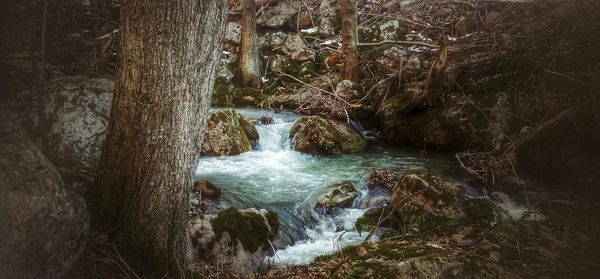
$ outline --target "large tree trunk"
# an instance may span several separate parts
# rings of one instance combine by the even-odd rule
[[[258,47],[257,43],[256,24],[256,8],[254,0],[242,0],[241,3],[242,7],[240,23],[241,29],[240,55],[239,62],[239,79],[241,86],[245,87],[260,88],[260,68]]]
[[[341,30],[342,44],[341,48],[343,54],[344,62],[342,78],[348,80],[354,80],[356,79],[358,63],[356,29],[357,31],[357,17],[356,0],[340,0],[340,12],[342,23],[342,32]]]
[[[120,60],[107,136],[98,173],[92,210],[97,228],[114,227],[115,236],[123,252],[136,265],[144,268],[143,273],[153,278],[168,273],[173,275],[186,267],[190,260],[187,239],[186,221],[188,213],[189,194],[200,153],[201,142],[217,65],[221,54],[226,5],[226,0],[182,0],[158,1],[124,0],[121,4],[120,31]]]

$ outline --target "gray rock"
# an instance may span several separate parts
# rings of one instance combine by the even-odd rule
[[[202,259],[209,264],[213,265],[217,264],[223,266],[226,272],[231,271],[244,276],[249,276],[257,272],[265,257],[269,254],[271,247],[268,245],[260,244],[255,252],[246,248],[243,243],[238,240],[232,244],[232,233],[225,231],[218,239],[213,224],[214,220],[221,218],[233,218],[229,215],[233,212],[242,218],[252,218],[258,215],[264,220],[264,227],[266,231],[250,226],[245,226],[246,223],[231,223],[230,229],[238,229],[249,230],[249,241],[257,241],[262,243],[266,240],[272,241],[278,230],[278,224],[272,224],[268,217],[268,211],[263,209],[259,210],[253,208],[241,210],[231,208],[223,211],[217,215],[209,215],[199,216],[192,219],[189,224],[189,231],[196,257]],[[266,233],[266,235],[259,235],[262,233]],[[249,220],[247,224],[252,224]],[[228,214],[225,217],[223,213]]]
[[[219,68],[217,74],[217,78],[221,80],[221,82],[226,83],[228,83],[233,79],[234,75],[233,71],[232,70],[227,64],[223,63],[222,63]]]
[[[207,122],[202,149],[202,154],[210,156],[224,156],[235,155],[252,150],[252,143],[258,141],[258,133],[254,125],[248,120],[232,109],[225,109],[211,113]]]
[[[348,124],[325,118],[318,116],[306,116],[298,119],[291,128],[290,135],[294,149],[298,151],[311,154],[330,155],[336,155],[346,153],[360,152],[366,148],[367,143],[362,136]]]
[[[343,80],[336,85],[335,94],[347,101],[350,101],[361,97],[357,89],[356,88],[356,84],[353,82],[349,80]]]
[[[318,197],[315,207],[316,211],[321,211],[325,213],[332,213],[336,211],[341,208],[346,208],[351,206],[353,202],[357,195],[357,191],[351,181],[344,181],[343,182],[332,185],[330,190],[324,194]]]
[[[298,13],[299,7],[302,7],[302,2],[299,0],[281,0],[278,4],[273,6],[269,6],[264,9],[263,13],[258,16],[255,23],[259,26],[275,28],[281,27],[289,20]]]
[[[295,34],[293,35],[289,35],[286,40],[283,46],[283,51],[295,61],[302,62],[310,61],[314,61],[315,57],[315,52],[308,47],[300,35]]]
[[[0,127],[0,221],[0,273],[2,278],[60,278],[80,256],[84,245],[84,236],[88,230],[89,218],[83,199],[69,191],[56,169],[16,124],[1,120]]]
[[[241,26],[236,22],[228,22],[226,27],[225,36],[225,41],[230,42],[235,44],[239,44],[241,39]]]
[[[281,45],[286,41],[287,35],[286,33],[279,31],[275,32],[268,32],[258,38],[258,44],[259,48],[272,50],[273,48]]]
[[[45,89],[45,98],[44,116],[47,122],[46,130],[41,135],[46,144],[45,149],[45,154],[59,170],[80,168],[95,169],[100,159],[104,139],[110,113],[114,84],[113,80],[98,78],[93,78],[85,76],[65,76],[47,82]],[[19,124],[33,133],[40,133],[34,129],[38,122],[37,106],[32,106],[32,100],[36,99],[32,92],[24,91],[17,94],[15,98],[9,101],[9,107]]]
[[[319,8],[320,14],[318,25],[318,29],[319,35],[323,37],[331,37],[337,34],[339,31],[341,24],[339,5],[339,0],[322,0]]]

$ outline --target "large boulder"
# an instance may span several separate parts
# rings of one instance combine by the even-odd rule
[[[283,26],[284,24],[298,13],[298,9],[303,6],[302,1],[298,0],[281,0],[275,5],[271,5],[267,7],[263,10],[263,13],[258,16],[256,20],[256,25],[260,26],[272,28],[278,28]]]
[[[336,155],[344,153],[349,153],[360,152],[366,148],[367,143],[360,133],[355,130],[349,125],[345,123],[317,116],[305,116],[300,118],[295,122],[290,131],[290,137],[295,150],[311,154],[332,155]]]
[[[318,212],[327,213],[333,213],[341,208],[345,208],[350,207],[357,196],[357,192],[352,182],[348,181],[344,181],[333,185],[329,190],[329,191],[318,197],[316,203],[315,208]]]
[[[80,255],[84,246],[84,236],[88,230],[89,219],[85,204],[82,198],[72,193],[65,185],[57,170],[26,135],[24,131],[15,124],[4,121],[0,121],[0,273],[2,278],[61,278]]]
[[[45,153],[48,157],[59,170],[68,172],[74,169],[95,169],[99,163],[109,117],[114,87],[114,82],[108,79],[94,78],[83,76],[66,76],[48,81],[45,85],[45,96],[44,117],[47,123],[44,132],[39,136],[43,138]],[[39,134],[39,129],[34,129],[38,122],[37,106],[31,104],[37,97],[30,91],[19,92],[10,102],[9,107],[18,122],[32,133]]]
[[[226,109],[217,111],[210,114],[205,130],[204,139],[202,147],[202,154],[209,156],[229,156],[244,153],[252,150],[252,145],[257,143],[259,138],[258,132],[252,122],[232,109]]]
[[[190,235],[192,242],[195,256],[210,265],[220,265],[228,272],[234,272],[244,276],[250,276],[256,273],[261,264],[272,248],[271,244],[278,232],[279,226],[278,217],[276,213],[262,209],[258,210],[253,208],[242,210],[229,208],[222,211],[217,215],[205,215],[196,217],[190,221]]]

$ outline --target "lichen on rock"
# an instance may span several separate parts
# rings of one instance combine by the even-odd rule
[[[235,155],[252,150],[252,145],[258,142],[259,135],[254,125],[243,116],[232,109],[223,109],[212,113],[209,117],[205,131],[204,139],[202,147],[202,154],[210,156],[224,156]]]
[[[357,192],[352,182],[348,181],[343,181],[343,182],[332,185],[329,191],[322,195],[318,197],[315,207],[316,210],[325,213],[333,213],[341,208],[350,207],[357,196]]]
[[[292,139],[292,143],[295,150],[311,154],[330,155],[337,155],[345,153],[349,153],[360,152],[366,148],[367,143],[360,133],[353,129],[350,125],[330,119],[317,116],[305,116],[298,119],[289,132]]]

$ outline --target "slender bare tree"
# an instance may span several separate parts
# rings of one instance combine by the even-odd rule
[[[340,12],[342,23],[342,32],[341,30],[342,44],[341,49],[343,54],[344,62],[342,73],[342,79],[353,80],[356,79],[358,63],[357,48],[357,39],[356,35],[357,25],[357,17],[356,0],[340,0]]]
[[[256,20],[256,9],[255,0],[242,0],[241,3],[242,6],[240,23],[241,31],[240,54],[238,71],[239,79],[241,86],[245,87],[260,88],[260,67],[258,47],[257,43]]]

